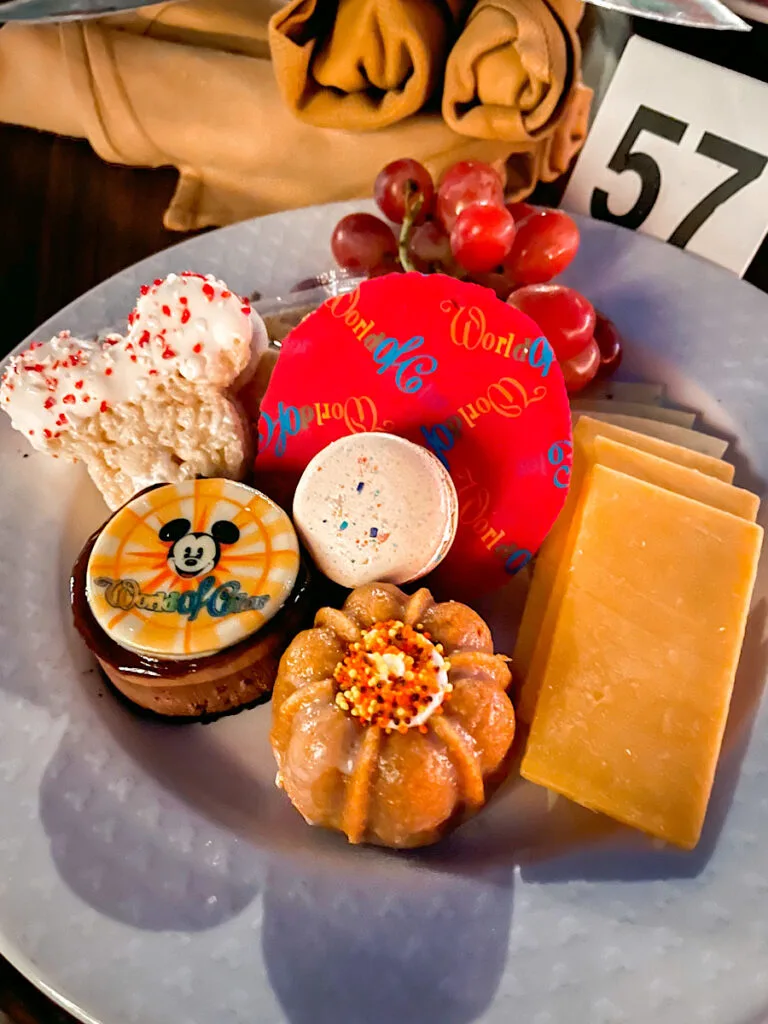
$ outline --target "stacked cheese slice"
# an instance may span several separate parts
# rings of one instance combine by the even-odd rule
[[[665,388],[661,385],[608,381],[592,386],[572,399],[571,407],[575,424],[582,415],[608,423],[719,459],[724,455],[728,446],[725,440],[695,430],[697,416],[695,412],[663,405]]]
[[[689,848],[697,844],[708,803],[746,623],[763,533],[755,523],[759,499],[732,485],[733,467],[717,458],[582,415],[574,430],[574,457],[570,493],[564,510],[539,554],[515,652],[515,668],[523,681],[518,714],[531,728],[521,771],[525,778],[658,837]]]

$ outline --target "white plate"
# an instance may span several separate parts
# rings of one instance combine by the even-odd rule
[[[499,1024],[756,1024],[768,1010],[768,733],[764,714],[755,716],[765,674],[766,572],[761,573],[717,783],[702,842],[693,854],[666,850],[563,801],[548,816],[544,791],[523,783],[509,785],[480,817],[433,850],[408,856],[346,846],[338,837],[308,828],[277,791],[267,741],[269,706],[206,726],[175,727],[138,721],[103,690],[89,657],[70,627],[66,576],[79,547],[106,512],[84,473],[29,452],[3,416],[0,420],[0,581],[0,952],[80,1018],[110,1024],[464,1024],[477,1020]],[[585,220],[582,249],[568,277],[632,338],[627,369],[644,378],[665,381],[679,400],[702,411],[710,424],[736,437],[739,480],[760,490],[768,468],[768,298],[719,268],[640,234]],[[175,269],[215,272],[240,291],[278,292],[328,265],[327,238],[337,218],[360,203],[271,216],[197,238],[124,272],[72,304],[35,333],[42,339],[61,327],[88,333],[124,317],[141,283]]]

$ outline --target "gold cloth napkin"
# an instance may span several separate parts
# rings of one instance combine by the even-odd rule
[[[469,15],[466,25],[447,62],[442,107],[445,122],[458,132],[477,138],[504,139],[512,143],[529,145],[554,132],[573,89],[580,79],[581,51],[576,29],[583,13],[583,4],[575,0],[479,0]]]
[[[458,21],[466,0],[293,0],[270,21],[270,43],[277,80],[286,103],[300,119],[315,125],[359,131],[375,130],[390,125],[420,110],[440,86],[447,53],[457,34]]]
[[[96,152],[108,162],[151,167],[171,165],[180,169],[179,185],[164,218],[166,226],[180,231],[225,224],[253,216],[313,204],[370,195],[373,179],[384,163],[403,155],[422,160],[435,175],[457,160],[475,158],[500,165],[515,150],[508,168],[513,197],[523,197],[547,171],[543,144],[516,146],[500,140],[476,140],[453,132],[437,114],[414,116],[395,126],[365,136],[309,125],[296,119],[282,101],[268,57],[267,22],[275,4],[256,0],[192,0],[186,3],[170,3],[97,20],[56,25],[7,25],[0,30],[0,120],[89,140]],[[570,156],[576,150],[565,132],[561,146]]]

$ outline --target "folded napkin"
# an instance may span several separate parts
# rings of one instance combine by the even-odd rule
[[[580,79],[581,52],[576,30],[584,5],[576,0],[480,0],[472,10],[462,33],[451,53],[446,66],[442,108],[446,123],[459,132],[476,138],[499,139],[529,145],[554,132],[573,89]]]
[[[316,127],[296,119],[282,101],[268,56],[267,23],[277,4],[263,0],[191,0],[166,4],[96,20],[50,25],[8,24],[0,30],[0,120],[88,140],[99,155],[108,162],[151,167],[171,165],[180,169],[179,183],[164,222],[170,229],[187,230],[223,224],[285,209],[370,195],[373,179],[383,164],[403,155],[422,160],[435,176],[456,160],[475,158],[502,166],[512,152],[508,171],[513,198],[527,194],[547,169],[543,142],[514,145],[502,140],[469,138],[450,129],[438,114],[421,114],[367,136]],[[557,159],[561,162],[577,148],[564,133]]]
[[[175,165],[180,171],[180,181],[164,221],[170,229],[186,230],[223,224],[279,210],[369,195],[375,175],[386,162],[406,154],[421,160],[436,174],[456,160],[470,158],[502,163],[509,149],[505,142],[466,139],[450,130],[438,115],[417,117],[364,139],[350,133],[322,129],[298,121],[282,102],[269,60],[252,54],[266,53],[266,28],[271,5],[263,4],[258,16],[256,0],[193,0],[189,3],[171,3],[102,19],[53,25],[7,25],[0,30],[0,120],[87,139],[107,162],[147,166]]]
[[[294,0],[271,18],[270,41],[276,76],[285,101],[298,117],[309,123],[326,127],[365,131],[386,127],[420,110],[441,84],[447,53],[457,34],[457,26],[466,0]]]

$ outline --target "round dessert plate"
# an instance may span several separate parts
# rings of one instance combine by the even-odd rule
[[[177,726],[139,719],[108,693],[71,624],[66,593],[70,567],[87,537],[108,512],[83,471],[34,453],[0,417],[0,525],[0,952],[81,1020],[103,1024],[442,1024],[562,1024],[755,1024],[768,1018],[768,714],[759,707],[766,671],[766,558],[760,574],[714,792],[702,840],[694,852],[672,851],[560,799],[551,805],[544,790],[511,778],[482,814],[435,848],[409,855],[349,846],[337,836],[307,826],[274,785],[275,767],[268,745],[269,705],[206,725]],[[732,440],[738,482],[762,493],[768,469],[768,359],[765,342],[768,297],[717,267],[639,233],[582,220],[582,247],[566,281],[583,290],[629,337],[625,375],[665,384],[672,399],[700,412],[707,428]],[[63,327],[88,336],[125,318],[141,283],[185,268],[218,275],[242,293],[278,294],[329,266],[329,233],[341,215],[366,204],[355,203],[291,212],[237,225],[184,243],[125,271],[68,306],[35,333],[42,340]],[[512,597],[502,593],[485,612],[494,626],[497,650],[509,649],[504,627]]]

